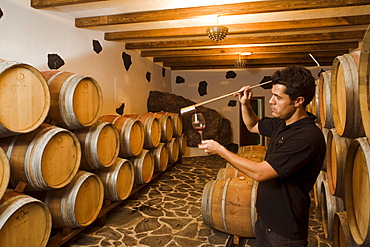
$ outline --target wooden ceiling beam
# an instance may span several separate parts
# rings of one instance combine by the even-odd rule
[[[347,39],[352,40],[362,40],[365,34],[366,30],[362,30],[358,31],[338,32],[317,33],[305,34],[283,35],[272,34],[268,36],[258,37],[253,37],[227,38],[221,41],[217,42],[211,40],[207,38],[206,39],[192,40],[161,41],[153,42],[146,42],[126,43],[125,46],[126,49],[149,49],[172,48],[191,47],[214,46],[220,46],[240,44],[240,45],[251,44],[268,44],[292,42],[313,42],[322,41],[345,40]]]
[[[103,1],[109,1],[107,0],[31,0],[31,7],[38,9],[61,6],[77,4],[86,3],[96,2]]]
[[[302,0],[281,0],[279,1],[269,1],[249,2],[218,5],[212,5],[197,7],[182,8],[161,10],[137,12],[124,14],[107,15],[91,17],[77,18],[75,20],[75,26],[80,28],[96,26],[111,25],[125,24],[162,21],[177,20],[195,18],[208,15],[239,15],[246,14],[267,13],[285,11],[289,11],[326,8],[352,6],[369,5],[369,0],[335,0],[337,1],[327,0],[310,1]]]
[[[249,23],[235,24],[227,25],[229,29],[229,35],[238,34],[246,34],[250,33],[275,31],[292,30],[297,30],[311,28],[338,27],[342,27],[358,25],[366,25],[370,24],[370,15],[362,15],[358,16],[350,16],[326,18],[308,19],[304,19],[297,21],[277,21],[269,22]],[[205,31],[208,26],[203,26],[199,27],[175,28],[130,31],[113,32],[105,33],[105,40],[114,41],[120,40],[152,38],[174,38],[193,37],[206,36]]]
[[[254,53],[269,52],[275,53],[282,52],[304,52],[302,51],[310,52],[319,51],[342,50],[347,50],[356,49],[358,46],[358,42],[344,42],[342,43],[322,43],[316,44],[294,45],[286,45],[264,46],[241,47],[235,48],[212,48],[194,49],[172,50],[154,50],[142,51],[141,54],[142,57],[162,57],[185,56],[196,56],[205,55],[210,56],[220,54],[237,54],[240,52],[250,52]]]
[[[337,56],[343,54],[348,53],[348,50],[339,50],[337,51],[328,51],[324,53],[320,52],[309,52],[303,51],[305,52],[281,53],[268,53],[258,54],[244,55],[240,55],[240,60],[246,60],[269,59],[285,59],[286,57],[293,58],[305,58],[309,57],[309,53],[314,56],[319,63],[322,57],[323,61],[328,57],[332,59]],[[232,60],[234,61],[239,59],[239,54],[233,54],[231,55],[220,55],[206,56],[176,57],[156,57],[152,60],[155,62],[171,63],[176,62],[185,62],[189,63],[203,61],[213,61]]]
[[[283,64],[271,62],[272,63],[266,64],[247,64],[241,69],[256,68],[278,68],[285,67],[291,65],[299,65],[304,66],[310,69],[311,68],[315,68],[316,66],[317,65],[313,62],[305,63],[283,63]],[[191,66],[193,65],[187,66],[173,66],[172,65],[171,70],[196,70],[217,69],[229,69],[233,70],[238,69],[232,64],[228,65],[217,65],[197,66]],[[330,66],[332,65],[331,61],[326,63],[319,64],[322,66]]]
[[[277,59],[243,59],[245,60],[247,64],[253,65],[260,64],[258,65],[272,64],[270,63],[279,64],[284,64],[288,63],[291,64],[295,63],[300,64],[309,64],[314,63],[310,56],[302,57],[298,58],[292,57],[286,56],[288,57]],[[236,60],[234,59],[230,59],[232,60],[208,60],[187,62],[185,61],[179,61],[167,62],[163,63],[163,66],[167,67],[180,66],[207,66],[214,65],[212,66],[223,65],[234,65],[234,64]],[[331,57],[327,57],[321,58],[320,62],[318,63],[332,63],[334,59],[337,56],[333,56]]]

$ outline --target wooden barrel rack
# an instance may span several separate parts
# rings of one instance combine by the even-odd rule
[[[72,239],[75,236],[86,228],[87,226],[76,228],[71,228],[53,229],[51,235],[47,244],[47,247],[58,247]],[[92,224],[100,226],[104,226],[106,221],[106,217],[108,212],[120,204],[125,202],[125,200],[119,201],[112,201],[105,199],[101,210],[95,221]],[[150,182],[146,184],[138,184],[140,185],[135,184],[128,198],[133,197],[144,187],[149,184],[153,181],[160,175],[164,172],[168,170],[173,166],[181,161],[183,159],[179,158],[176,162],[169,164],[166,170],[161,172],[154,172],[153,176]],[[22,183],[18,184],[16,189],[18,192],[22,192],[26,185]]]

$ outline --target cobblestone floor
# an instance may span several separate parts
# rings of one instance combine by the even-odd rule
[[[130,198],[118,205],[107,214],[106,224],[102,227],[91,225],[62,246],[76,247],[124,246],[187,247],[211,247],[226,246],[231,235],[210,228],[203,223],[201,211],[202,192],[206,183],[211,180],[216,179],[218,170],[226,165],[226,161],[216,156],[200,156],[196,157],[182,158],[180,162],[176,163],[139,191],[134,199]],[[330,247],[331,243],[325,240],[321,220],[320,210],[314,207],[314,202],[311,211],[309,246]],[[243,246],[256,247],[256,240],[251,238],[243,242]]]

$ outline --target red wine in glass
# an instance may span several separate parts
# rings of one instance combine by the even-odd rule
[[[202,132],[205,128],[206,126],[205,119],[202,113],[194,113],[192,116],[192,125],[195,130],[199,132],[201,140],[203,140]]]

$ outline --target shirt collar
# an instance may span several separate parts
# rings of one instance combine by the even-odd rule
[[[302,128],[302,127],[307,125],[308,124],[314,123],[314,122],[316,118],[316,116],[309,112],[306,112],[308,116],[297,121],[285,127],[289,127],[293,129],[297,129]]]

